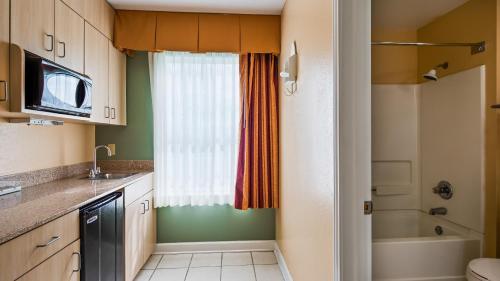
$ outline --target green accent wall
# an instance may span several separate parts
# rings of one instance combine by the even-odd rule
[[[275,240],[275,209],[263,209],[243,211],[237,210],[230,206],[208,206],[206,207],[178,207],[158,208],[157,213],[157,243],[218,241],[261,240]],[[138,52],[127,58],[127,127],[96,125],[96,145],[116,143],[116,155],[111,158],[117,160],[153,160],[153,123],[148,61],[148,54],[144,52]],[[98,159],[108,159],[102,151]]]

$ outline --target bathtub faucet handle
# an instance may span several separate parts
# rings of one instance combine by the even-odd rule
[[[449,200],[453,195],[453,186],[447,181],[443,181],[440,181],[436,187],[433,187],[433,193],[438,194],[442,199]]]

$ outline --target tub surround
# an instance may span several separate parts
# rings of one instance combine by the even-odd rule
[[[146,175],[151,173],[151,171],[140,171],[140,172],[128,178],[112,180],[91,181],[86,179],[82,179],[82,174],[68,178],[56,180],[33,186],[23,188],[21,192],[9,194],[0,197],[0,233],[0,244],[4,243],[48,222],[71,212],[84,205],[133,183]]]
[[[482,234],[420,211],[405,211],[374,211],[373,216],[374,224],[373,235],[373,280],[406,280],[423,281],[427,280],[460,281],[465,280],[465,273],[467,265],[470,261],[481,256],[481,244]],[[436,226],[442,231],[440,236],[436,231]]]

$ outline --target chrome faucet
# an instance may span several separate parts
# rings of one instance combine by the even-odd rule
[[[89,178],[94,178],[101,173],[100,168],[101,167],[97,167],[97,151],[101,148],[105,148],[107,151],[108,158],[112,156],[112,152],[110,148],[106,145],[100,145],[95,147],[93,155],[93,165],[89,173]]]
[[[443,207],[439,207],[437,208],[432,208],[429,210],[429,214],[432,215],[446,215],[447,213],[447,208]]]

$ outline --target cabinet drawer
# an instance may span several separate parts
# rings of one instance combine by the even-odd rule
[[[71,213],[52,221],[14,239],[4,244],[0,245],[0,280],[14,280],[29,270],[33,268],[63,248],[79,238],[79,211],[76,210]]]
[[[125,187],[125,194],[124,192],[125,200],[125,206],[129,205],[133,202],[140,198],[145,194],[152,190],[153,188],[153,174],[150,174],[146,175],[136,182],[130,185]]]
[[[73,243],[45,261],[21,277],[18,281],[44,281],[48,280],[67,281],[76,281],[80,280],[81,259],[80,250],[80,240],[78,240]]]

